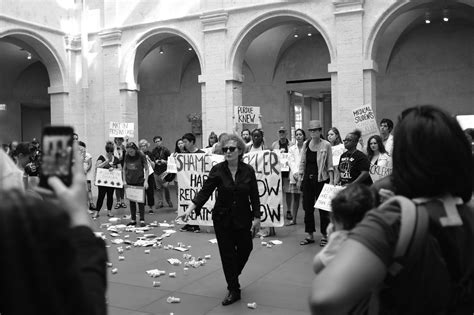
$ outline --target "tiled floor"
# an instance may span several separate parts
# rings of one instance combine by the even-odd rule
[[[166,261],[170,258],[177,258],[184,261],[182,252],[148,247],[150,254],[145,254],[143,247],[134,247],[124,251],[125,260],[119,262],[117,248],[122,245],[109,244],[109,259],[118,270],[118,274],[112,274],[109,267],[108,272],[109,285],[108,292],[109,315],[172,314],[176,315],[223,314],[277,314],[286,315],[308,314],[308,298],[313,277],[311,266],[312,258],[319,249],[318,243],[302,246],[298,243],[304,238],[303,213],[301,207],[296,226],[277,228],[275,237],[266,238],[265,241],[277,239],[284,243],[270,248],[261,246],[261,239],[254,239],[254,249],[240,279],[242,290],[242,300],[225,307],[220,304],[226,293],[226,284],[222,270],[217,245],[208,241],[216,236],[204,226],[201,233],[179,232],[179,226],[177,232],[163,240],[163,244],[175,245],[179,242],[192,246],[187,253],[197,257],[211,256],[206,265],[196,268],[191,268],[185,272],[183,266],[173,266]],[[175,209],[164,208],[146,215],[146,221],[170,222],[176,216]],[[176,272],[176,279],[166,275],[156,278],[149,277],[144,271],[157,268],[169,272]],[[103,210],[101,216],[95,223],[98,231],[106,232],[99,228],[99,224],[108,221]],[[180,297],[181,303],[170,304],[165,300],[170,296]],[[147,233],[161,235],[164,228],[157,227]],[[128,212],[128,208],[117,210],[116,216],[121,217]],[[131,241],[140,234],[122,233],[121,238],[128,234]],[[247,303],[256,302],[258,308],[254,309],[247,308]],[[161,281],[160,287],[153,287],[153,281]],[[106,233],[108,240],[114,238]]]

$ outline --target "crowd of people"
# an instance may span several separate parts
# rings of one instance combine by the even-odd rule
[[[93,218],[98,218],[106,196],[107,217],[114,216],[114,192],[116,209],[130,207],[130,226],[146,226],[145,214],[167,206],[173,208],[169,187],[176,175],[167,172],[168,158],[175,153],[204,153],[223,154],[224,161],[213,166],[207,179],[184,213],[177,217],[186,222],[194,211],[197,215],[215,190],[217,195],[212,217],[228,291],[221,304],[228,305],[241,299],[239,279],[253,248],[253,237],[260,232],[260,201],[254,168],[241,161],[244,153],[272,149],[286,157],[287,164],[282,167],[281,181],[285,199],[286,226],[296,225],[299,203],[302,198],[305,237],[299,244],[303,246],[316,243],[315,202],[326,183],[345,187],[331,200],[332,212],[318,209],[321,251],[313,259],[314,280],[309,305],[312,314],[472,314],[474,310],[474,231],[472,130],[463,131],[455,119],[446,112],[433,106],[416,106],[401,113],[397,126],[389,119],[381,119],[380,134],[371,135],[365,143],[359,130],[350,131],[343,139],[338,129],[332,126],[324,136],[321,121],[309,120],[308,130],[297,129],[291,142],[286,127],[279,128],[276,140],[270,145],[266,145],[263,129],[242,130],[241,135],[211,132],[206,148],[200,149],[193,134],[188,132],[176,140],[174,153],[164,146],[162,136],[153,137],[154,148],[145,138],[136,143],[118,137],[104,144],[104,152],[94,159],[78,136],[74,135],[75,162],[72,186],[66,187],[57,177],[48,178],[53,193],[36,188],[41,158],[40,142],[35,139],[30,143],[13,141],[0,154],[11,157],[1,165],[15,165],[11,173],[2,172],[0,215],[2,283],[0,287],[0,314],[30,314],[36,309],[47,309],[50,314],[105,314],[106,262],[107,258],[104,241],[94,237],[86,207]],[[98,196],[95,203],[90,189],[98,168],[120,173],[125,188],[98,185]],[[127,206],[124,189],[130,186],[143,191],[143,200],[131,200]],[[371,177],[373,167],[391,169],[382,176]],[[200,226],[185,224],[180,231],[199,232]],[[22,226],[21,238],[17,237],[17,226]],[[409,215],[408,205],[413,205],[413,215]],[[39,195],[24,195],[34,191]]]

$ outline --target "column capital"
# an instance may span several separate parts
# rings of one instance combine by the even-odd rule
[[[371,70],[377,72],[378,72],[378,64],[373,60],[367,60],[367,59],[363,61],[363,70]]]
[[[231,72],[227,72],[229,73],[226,73],[225,79],[228,83],[228,81],[232,81],[236,82],[243,83],[244,79],[244,75],[240,73]]]
[[[61,86],[54,86],[48,87],[48,94],[52,95],[59,94],[69,94],[69,90],[68,86],[64,86],[65,85]]]
[[[140,91],[140,87],[139,84],[126,82],[121,82],[120,81],[119,86],[120,91],[131,91],[136,92]]]
[[[81,37],[78,35],[67,35],[65,36],[64,37],[65,45],[65,49],[68,51],[72,51],[76,52],[81,51],[82,47]]]
[[[117,29],[107,29],[109,30],[104,30],[102,31],[98,34],[101,41],[101,45],[102,47],[115,46],[120,46],[121,44],[121,37],[122,31]]]
[[[341,15],[357,13],[363,13],[364,0],[333,0],[333,5],[335,9],[334,14],[337,15]]]
[[[226,25],[228,20],[228,13],[224,11],[214,11],[201,16],[200,17],[201,22],[202,26],[202,30],[204,33],[220,31],[226,31],[227,29]]]

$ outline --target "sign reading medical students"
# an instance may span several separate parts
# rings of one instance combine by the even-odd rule
[[[365,140],[369,138],[370,136],[375,135],[380,135],[374,112],[371,107],[371,105],[367,104],[353,110],[352,111],[354,118],[355,125],[357,129],[361,130],[363,139]]]
[[[240,133],[244,129],[248,129],[251,131],[259,127],[260,121],[260,107],[254,106],[234,106],[234,112],[235,126],[236,132]]]
[[[109,137],[124,137],[133,138],[134,136],[134,123],[128,123],[112,122],[112,120],[109,124]]]
[[[259,192],[261,206],[261,225],[269,227],[278,227],[283,226],[284,222],[282,204],[282,193],[280,167],[280,163],[278,155],[274,152],[265,150],[251,153],[243,155],[243,161],[254,168],[256,175]],[[207,178],[212,166],[223,161],[224,157],[220,155],[209,155],[202,154],[179,154],[175,156],[177,169],[178,191],[178,215],[183,214],[192,201],[196,194],[201,189],[204,182]],[[215,201],[215,191],[203,207],[199,216],[193,213],[190,219],[187,223],[192,224],[205,225],[212,226],[212,211]]]

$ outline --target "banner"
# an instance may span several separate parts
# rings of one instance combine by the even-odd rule
[[[362,134],[362,138],[366,141],[370,136],[375,135],[380,135],[374,112],[372,110],[371,105],[365,105],[360,107],[353,110],[352,112],[354,117],[355,127],[360,130],[361,130]],[[364,142],[364,146],[366,145]]]
[[[337,195],[337,193],[344,189],[346,187],[340,186],[336,186],[328,184],[325,184],[314,206],[315,208],[328,211],[331,211],[331,202],[333,198]]]
[[[109,137],[126,137],[130,138],[134,137],[134,123],[128,123],[110,122],[109,125]]]
[[[136,186],[126,185],[125,188],[125,195],[128,200],[140,203],[144,203],[145,201],[145,190],[143,186]]]
[[[234,109],[235,124],[235,129],[238,134],[244,129],[248,129],[251,131],[259,127],[260,119],[260,107],[252,106],[235,106]]]
[[[122,188],[123,186],[122,175],[122,171],[118,169],[114,169],[111,171],[108,169],[101,168],[97,168],[95,183],[96,186],[102,186],[118,188]]]
[[[371,178],[373,182],[375,182],[380,179],[389,175],[392,173],[392,169],[391,167],[381,166],[373,164],[370,165],[369,173]]]
[[[244,154],[243,161],[254,168],[256,175],[260,198],[261,220],[262,227],[279,227],[284,225],[284,218],[282,204],[282,188],[279,157],[277,153],[267,150]],[[178,154],[176,157],[178,188],[178,215],[183,214],[207,178],[212,166],[223,161],[224,157],[220,155],[192,154]],[[215,191],[203,207],[199,216],[195,214],[191,215],[191,219],[187,223],[191,224],[206,225],[212,225],[212,211],[215,201]]]

